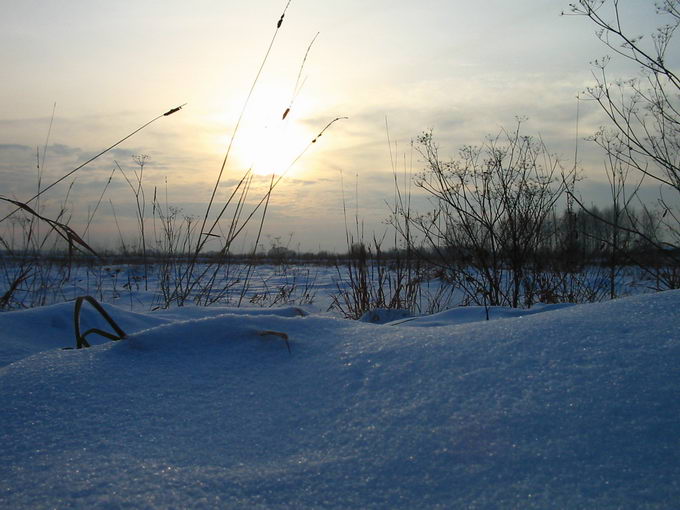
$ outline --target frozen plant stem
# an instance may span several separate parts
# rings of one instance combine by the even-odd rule
[[[162,117],[171,115],[178,111],[186,105],[186,103],[182,105],[171,109],[164,113],[157,116],[136,129],[110,146],[100,152],[64,175],[51,184],[42,189],[35,195],[26,201],[25,204],[29,204],[43,194],[81,169],[133,136],[147,127]],[[18,207],[0,220],[0,224],[21,209]]]

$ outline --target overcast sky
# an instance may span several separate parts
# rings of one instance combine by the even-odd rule
[[[422,131],[432,129],[445,157],[453,156],[462,144],[482,144],[485,136],[514,126],[516,116],[526,117],[525,133],[542,137],[550,149],[572,167],[575,141],[577,95],[593,81],[589,62],[607,53],[585,18],[560,15],[568,0],[490,0],[473,2],[453,0],[292,0],[246,113],[217,196],[223,200],[246,169],[252,166],[257,174],[253,197],[264,188],[269,171],[282,172],[332,118],[346,115],[311,146],[285,176],[271,203],[264,232],[287,240],[292,232],[292,248],[342,250],[344,242],[343,196],[352,217],[358,211],[369,231],[381,229],[393,193],[391,160],[387,140],[387,124],[400,170],[422,171],[422,164],[408,145]],[[287,0],[232,1],[228,0],[120,0],[4,1],[0,2],[0,59],[3,69],[0,92],[0,194],[26,201],[37,189],[36,151],[42,156],[54,107],[54,116],[43,166],[43,187],[151,119],[173,107],[187,103],[179,113],[162,118],[77,174],[68,203],[76,230],[96,204],[117,162],[132,177],[133,154],[149,155],[144,177],[148,203],[154,189],[186,215],[202,216],[219,171],[229,138]],[[95,243],[115,245],[111,202],[123,229],[134,226],[133,196],[121,173],[116,170],[89,235]],[[659,22],[651,1],[621,0],[625,26],[637,33],[649,33]],[[580,165],[587,176],[583,192],[595,198],[604,178],[601,167],[602,156],[582,142]],[[602,118],[592,103],[580,105],[580,131],[582,138],[596,129]],[[68,181],[45,194],[42,207],[53,211],[66,197]],[[305,52],[318,32],[303,69],[298,95],[294,90]],[[615,64],[613,71],[630,77],[636,70]],[[281,115],[294,97],[290,115],[281,123]]]

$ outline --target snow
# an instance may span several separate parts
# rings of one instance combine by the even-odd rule
[[[588,305],[543,307],[530,310],[489,309],[489,322],[484,307],[453,309],[430,317],[402,318],[383,324],[344,320],[320,313],[301,315],[298,308],[266,309],[181,308],[165,312],[136,313],[107,304],[106,308],[130,337],[80,350],[59,350],[74,343],[71,303],[0,315],[0,486],[0,508],[663,508],[675,507],[680,497],[680,291],[671,291]],[[285,332],[291,344],[290,354],[282,337],[262,332]],[[96,316],[86,315],[82,322],[89,328]]]

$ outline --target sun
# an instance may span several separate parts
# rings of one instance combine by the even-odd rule
[[[304,108],[304,102],[297,100],[291,106],[290,91],[282,88],[270,87],[263,87],[255,92],[246,110],[232,148],[234,160],[243,169],[252,169],[253,173],[260,175],[282,174],[288,170],[288,174],[295,172],[297,164],[291,169],[291,164],[302,154],[313,138],[313,133],[296,119]],[[290,112],[284,117],[284,113],[290,106]]]
[[[279,120],[276,124],[245,130],[242,135],[237,137],[235,144],[235,155],[245,168],[250,168],[256,175],[268,175],[275,174],[280,175],[288,170],[290,174],[294,169],[290,167],[302,153],[312,138],[311,134],[293,121],[287,122]]]

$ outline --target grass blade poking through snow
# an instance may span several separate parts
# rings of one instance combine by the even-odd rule
[[[288,1],[277,23],[268,47],[247,95],[228,144],[224,158],[222,163],[209,201],[204,215],[199,233],[196,251],[196,255],[198,255],[210,236],[210,232],[206,234],[204,232],[209,215],[227,163],[237,134],[255,88],[259,80],[270,54],[282,24],[288,8],[292,0]]]
[[[26,201],[25,204],[29,204],[34,200],[87,165],[113,149],[134,135],[141,131],[160,118],[174,114],[186,105],[186,103],[182,105],[171,109],[157,116],[136,129],[110,146],[103,150],[80,165],[65,174],[54,182],[42,189],[35,195]],[[24,207],[18,206],[15,210],[11,212],[1,219],[0,218],[0,223],[4,221]]]
[[[319,32],[318,31],[310,43],[303,58],[301,65],[299,69],[296,81],[290,101],[288,107],[285,109],[281,120],[285,120],[290,112],[296,99],[300,92],[306,80],[306,77],[301,83],[301,79],[304,68],[306,62],[312,47],[318,36]]]
[[[206,232],[206,226],[219,187],[237,135],[256,86],[268,60],[287,11],[292,0],[288,0],[277,22],[270,42],[246,97],[231,135],[214,185],[202,220],[193,254],[187,267],[179,278],[180,282],[185,282],[186,286],[182,291],[177,284],[171,299],[181,305],[185,301],[194,285],[194,271],[199,256],[205,245],[213,236],[213,231],[219,222],[227,207],[223,207],[215,219],[211,228]],[[249,170],[242,178],[239,185],[248,180]],[[224,246],[229,246],[231,242],[227,241]]]
[[[209,267],[199,276],[194,275],[195,267],[200,254],[208,241],[215,237],[214,230],[219,228],[219,224],[239,187],[245,184],[243,189],[247,191],[252,178],[251,170],[247,171],[225,204],[214,218],[210,219],[212,208],[237,135],[255,89],[272,50],[286,13],[292,1],[288,0],[282,13],[276,24],[274,32],[245,99],[230,138],[199,229],[195,248],[188,265],[179,278],[183,285],[177,286],[170,299],[180,305],[187,299],[192,291],[209,271]],[[327,124],[324,128],[294,160],[278,178],[274,175],[267,191],[254,208],[239,225],[239,221],[247,198],[246,193],[240,196],[232,219],[228,238],[223,239],[223,245],[219,252],[223,255],[229,250],[233,241],[245,228],[256,213],[264,206],[263,218],[260,224],[260,233],[264,219],[264,215],[273,190],[292,166],[297,162],[308,149],[323,133],[327,129],[340,118],[336,118]],[[285,119],[300,88],[300,78],[307,57],[316,36],[307,48],[297,79],[290,104],[282,116]]]
[[[94,333],[114,341],[121,340],[126,338],[126,334],[99,303],[92,296],[80,296],[75,300],[74,317],[74,328],[76,339],[76,348],[78,349],[91,346],[86,339],[87,336]],[[81,334],[80,325],[80,314],[84,300],[91,304],[116,332],[116,335],[97,328],[91,328]]]
[[[69,253],[72,253],[73,248],[85,250],[98,257],[98,255],[72,228],[65,224],[55,220],[50,219],[41,215],[25,203],[0,196],[0,200],[13,204],[18,208],[15,210],[23,210],[27,212],[31,215],[45,222],[53,228],[55,232],[59,235],[68,243]]]

